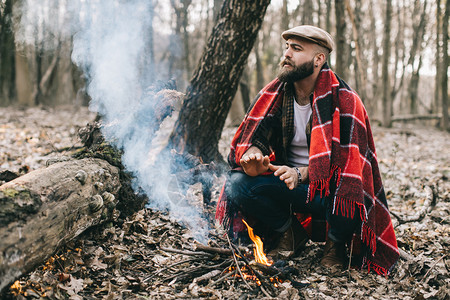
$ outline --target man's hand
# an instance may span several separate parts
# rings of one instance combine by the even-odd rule
[[[298,184],[298,176],[297,171],[293,168],[283,165],[284,166],[279,166],[270,164],[269,167],[270,171],[274,171],[274,175],[279,177],[280,179],[281,180],[285,182],[287,186],[290,190],[294,189]]]
[[[287,187],[291,190],[298,186],[299,182],[298,181],[298,175],[297,171],[293,168],[283,165],[284,166],[278,166],[270,164],[269,165],[269,169],[273,171],[274,171],[274,175],[277,176],[286,183]],[[301,181],[302,183],[307,181],[308,179],[308,167],[300,167],[299,170],[302,176],[302,180]]]
[[[240,164],[247,175],[252,176],[257,176],[267,171],[269,167],[269,163],[270,161],[268,156],[264,156],[259,148],[252,146],[245,153],[240,160]]]

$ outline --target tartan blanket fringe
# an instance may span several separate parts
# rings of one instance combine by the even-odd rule
[[[333,214],[344,216],[344,217],[354,219],[356,208],[359,210],[359,216],[362,223],[361,226],[361,239],[370,249],[373,255],[376,251],[376,235],[372,229],[367,224],[367,213],[364,205],[353,200],[345,198],[341,196],[335,195],[333,202]],[[311,198],[319,190],[321,197],[328,196],[330,195],[330,184],[331,180],[335,180],[335,182],[339,182],[341,175],[341,171],[340,167],[333,165],[330,172],[329,178],[317,180],[309,183],[308,199],[308,203]]]

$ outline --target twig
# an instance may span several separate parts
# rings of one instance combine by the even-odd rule
[[[195,278],[194,277],[193,283],[200,283],[200,282],[209,280],[221,274],[221,271],[217,270],[213,270],[199,277]]]
[[[433,264],[424,276],[420,282],[421,285],[423,283],[425,279],[433,268],[437,265],[437,263],[444,259],[447,255],[448,254],[444,254],[441,258],[434,262]]]
[[[198,266],[191,269],[182,271],[171,276],[164,278],[163,281],[167,281],[180,276],[182,278],[184,277],[182,276],[191,273],[193,273],[201,269],[204,269],[204,266]]]
[[[348,272],[350,272],[351,263],[352,259],[353,249],[354,244],[353,237],[351,240],[350,253],[348,268]]]
[[[413,260],[414,258],[415,257],[404,250],[400,248],[398,248],[401,259],[402,258],[407,261]]]
[[[230,244],[234,250],[238,252],[239,253],[239,257],[243,260],[250,271],[260,280],[261,284],[259,287],[260,287],[262,292],[268,297],[270,298],[273,297],[269,294],[267,292],[264,288],[263,285],[265,285],[268,287],[272,288],[272,286],[267,284],[264,279],[264,278],[258,271],[251,267],[250,263],[247,258],[243,255],[242,254],[238,248],[230,242]]]
[[[253,289],[248,283],[242,273],[240,269],[240,266],[236,258],[235,250],[233,249],[233,245],[230,240],[228,236],[228,234],[226,234],[227,240],[231,248],[230,248],[232,252],[232,255],[236,265],[236,269],[239,273],[244,282],[250,290],[254,290]]]
[[[218,264],[211,266],[206,266],[202,265],[191,269],[189,270],[182,271],[167,278],[164,278],[163,281],[166,281],[172,279],[176,277],[180,277],[178,278],[183,279],[188,276],[187,275],[195,273],[198,271],[201,271],[198,273],[203,273],[203,271],[207,271],[212,269],[216,269],[217,267],[221,267],[225,264],[229,263],[230,261],[231,260],[226,260]]]
[[[214,256],[213,255],[209,253],[204,252],[200,252],[183,250],[176,249],[172,248],[160,247],[160,250],[164,251],[169,252],[180,254],[193,256],[196,255],[204,255],[210,257]]]
[[[215,253],[227,255],[233,255],[233,251],[229,249],[225,249],[216,247],[212,247],[208,246],[198,243],[196,243],[195,247],[197,251],[198,250],[211,253]]]
[[[237,269],[236,269],[232,272],[226,273],[226,274],[215,281],[213,282],[211,282],[206,286],[210,287],[214,286],[222,282],[229,277],[233,276],[237,273]]]
[[[165,270],[169,269],[177,265],[183,264],[184,263],[196,261],[203,260],[203,258],[193,258],[189,259],[177,262],[168,266],[164,268],[162,268],[144,279],[143,282],[145,282],[154,277]]]

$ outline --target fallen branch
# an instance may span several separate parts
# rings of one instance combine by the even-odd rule
[[[440,114],[427,114],[423,115],[417,114],[413,114],[415,115],[401,115],[393,116],[391,120],[393,122],[406,121],[421,120],[425,120],[438,119],[438,120],[442,118],[442,115]]]
[[[420,211],[418,211],[415,215],[407,217],[406,219],[402,217],[391,211],[390,213],[398,220],[399,224],[403,224],[413,222],[418,222],[425,218],[426,215],[431,211],[434,206],[436,202],[437,194],[433,188],[429,186],[425,186],[425,190],[427,191],[426,197],[422,207]]]

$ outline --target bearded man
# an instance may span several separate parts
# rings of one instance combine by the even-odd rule
[[[286,47],[278,77],[270,83],[259,93],[233,138],[228,161],[232,168],[218,203],[216,218],[235,232],[239,230],[239,216],[253,220],[257,227],[263,225],[280,237],[276,246],[268,255],[277,258],[282,254],[289,257],[295,257],[311,237],[311,233],[304,229],[310,219],[300,219],[298,213],[309,215],[315,220],[325,219],[327,223],[326,242],[321,264],[327,267],[344,267],[347,263],[347,244],[351,239],[361,242],[358,249],[362,249],[360,264],[379,273],[388,274],[399,256],[396,240],[388,210],[380,175],[371,131],[366,111],[358,95],[328,67],[327,60],[334,47],[334,42],[329,33],[317,27],[304,25],[282,32]]]

